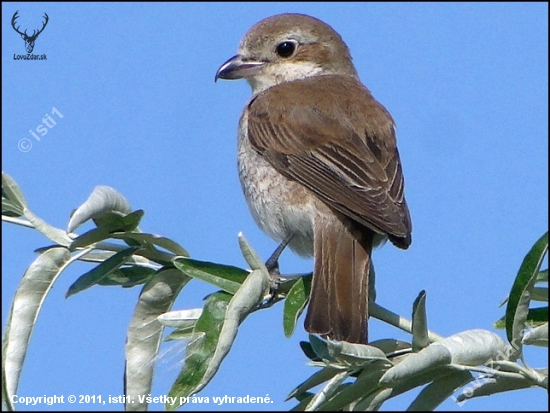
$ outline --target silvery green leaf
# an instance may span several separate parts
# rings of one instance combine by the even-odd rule
[[[189,253],[180,245],[176,242],[168,238],[153,234],[133,232],[125,232],[123,233],[118,233],[112,234],[112,238],[125,239],[133,239],[141,243],[146,242],[156,245],[178,256],[189,257]]]
[[[425,303],[426,299],[426,295],[425,291],[421,291],[413,304],[412,323],[412,343],[413,351],[417,352],[428,346],[430,342],[428,336],[427,319]]]
[[[378,393],[380,388],[379,385],[379,381],[386,370],[386,366],[384,363],[374,362],[368,368],[363,370],[355,381],[339,391],[332,397],[320,406],[318,410],[327,411],[337,411],[345,409],[347,406],[356,401]]]
[[[51,240],[62,246],[68,247],[73,241],[65,231],[55,227],[47,223],[33,213],[28,208],[24,208],[24,215],[34,227],[37,230]]]
[[[524,335],[522,339],[522,343],[526,345],[533,345],[543,347],[548,347],[548,323],[547,323],[540,326],[530,330]]]
[[[127,200],[117,191],[113,188],[108,186],[96,186],[87,200],[75,210],[70,219],[67,232],[71,233],[78,227],[85,222],[104,213],[111,212],[121,213],[119,215],[125,215],[131,213],[131,207]]]
[[[267,269],[264,263],[254,249],[250,245],[244,236],[245,235],[241,231],[238,235],[239,245],[245,259],[250,266],[251,270],[264,270],[267,274]]]
[[[531,292],[531,300],[543,302],[548,302],[549,297],[548,288],[546,287],[534,287]]]
[[[407,411],[433,411],[443,402],[455,392],[455,391],[471,381],[473,377],[471,373],[467,371],[452,371],[447,375],[435,380],[422,389],[422,390],[408,408]]]
[[[374,411],[378,410],[381,404],[391,396],[392,390],[391,388],[379,388],[375,391],[370,393],[365,397],[357,402],[354,408],[354,411]]]
[[[448,337],[441,341],[434,343],[430,346],[437,345],[442,346],[448,349],[452,357],[451,363],[469,366],[475,366],[484,364],[493,359],[503,359],[510,353],[510,346],[496,334],[486,330],[478,329],[472,329]]]
[[[529,306],[531,299],[531,292],[540,275],[540,267],[548,251],[548,232],[546,232],[533,246],[524,259],[521,265],[510,292],[506,310],[506,314],[505,318],[507,339],[514,348],[513,358],[517,358],[521,353],[521,340],[522,332],[526,327],[529,311]]]
[[[7,325],[3,340],[2,365],[3,387],[7,396],[7,403],[11,404],[11,396],[17,393],[17,387],[30,340],[39,312],[46,297],[56,279],[69,262],[71,257],[69,251],[63,247],[54,247],[43,252],[30,266],[26,271],[14,297],[7,321]]]
[[[154,362],[157,356],[162,336],[163,328],[162,324],[157,320],[158,316],[169,310],[180,291],[190,279],[178,270],[173,268],[160,271],[148,282],[144,286],[141,292],[128,329],[126,344],[125,393],[127,397],[126,410],[130,411],[143,410],[147,409],[147,403],[139,401],[138,395],[146,395],[150,393],[154,369]]]
[[[318,371],[297,387],[287,396],[286,401],[296,396],[304,393],[314,387],[332,378],[343,370],[328,366]]]
[[[190,322],[194,323],[199,318],[202,313],[203,308],[197,308],[195,309],[181,310],[173,311],[161,314],[157,318],[160,323],[165,326],[175,328],[184,328],[188,326]]]
[[[219,343],[220,335],[224,322],[228,305],[233,296],[223,291],[218,291],[206,297],[202,313],[195,325],[192,332],[192,338],[187,344],[185,354],[185,359],[183,367],[167,396],[176,398],[169,401],[165,404],[166,410],[174,410],[186,403],[183,398],[196,393],[204,380],[204,376],[208,369],[212,361]]]
[[[4,198],[8,200],[11,207],[12,212],[15,212],[19,216],[23,215],[23,210],[28,206],[27,202],[22,192],[17,184],[13,179],[13,178],[4,172],[2,172],[2,188],[3,202]]]
[[[355,367],[359,367],[377,360],[383,361],[389,365],[392,364],[386,357],[383,351],[376,347],[368,345],[348,343],[349,342],[339,342],[327,341],[327,349],[332,359],[333,359],[343,365]]]
[[[333,358],[330,354],[327,341],[326,341],[315,335],[311,334],[309,336],[309,341],[313,350],[318,357],[325,361],[331,362],[335,360]]]
[[[242,269],[236,267],[195,260],[187,258],[177,257],[172,260],[173,264],[181,271],[191,277],[196,278],[211,284],[233,295],[237,292],[250,273]]]
[[[398,355],[409,353],[412,351],[412,344],[404,341],[393,339],[383,339],[370,342],[369,345],[375,347],[379,348],[386,356],[388,358],[394,357]]]
[[[268,290],[270,281],[268,274],[261,270],[254,270],[247,278],[228,304],[222,328],[216,348],[215,352],[201,381],[194,392],[199,392],[213,377],[219,368],[223,360],[228,353],[236,337],[240,323],[245,319],[248,314],[262,302],[265,295]]]
[[[462,403],[471,398],[483,396],[488,396],[497,393],[533,387],[535,387],[531,381],[520,375],[516,377],[508,377],[496,376],[496,377],[484,375],[479,377],[473,382],[464,388],[456,399],[456,403]]]
[[[435,368],[452,363],[451,362],[452,358],[451,351],[444,346],[438,345],[439,342],[432,344],[419,352],[410,354],[400,363],[389,369],[382,377],[380,381],[383,384],[391,384],[405,380],[411,377]]]
[[[349,371],[341,371],[329,380],[325,386],[315,395],[307,405],[306,410],[315,410],[338,390],[340,386],[346,378],[348,378],[351,372]]]

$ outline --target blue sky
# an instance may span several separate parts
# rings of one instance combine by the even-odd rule
[[[378,302],[403,316],[410,316],[412,303],[420,290],[426,290],[429,328],[443,336],[474,328],[492,329],[492,323],[504,314],[498,304],[506,297],[524,255],[548,227],[548,5],[544,3],[429,4],[425,3],[153,3],[2,3],[2,168],[19,183],[33,212],[55,226],[66,228],[70,212],[84,201],[96,185],[111,185],[127,198],[134,209],[145,209],[141,230],[175,239],[197,259],[247,267],[238,247],[237,235],[241,230],[260,255],[266,259],[277,245],[256,227],[244,202],[236,170],[236,134],[238,118],[251,90],[245,81],[213,83],[217,68],[235,53],[241,37],[260,19],[283,12],[300,12],[320,18],[340,33],[350,49],[362,81],[395,118],[413,228],[413,245],[405,252],[388,244],[375,252]],[[64,272],[49,295],[38,320],[20,382],[18,395],[121,395],[126,329],[140,289],[95,287],[65,300],[64,294],[75,279],[91,267],[81,263]],[[289,392],[314,372],[298,347],[306,337],[301,324],[291,340],[283,337],[281,304],[267,311],[256,312],[244,322],[230,355],[201,396],[268,396],[275,402],[268,406],[225,405],[223,409],[290,409],[295,402],[283,402]],[[21,276],[36,256],[33,250],[50,242],[35,231],[3,223],[2,242],[2,327]],[[548,395],[539,388],[471,400],[460,407],[450,400],[441,407],[447,410],[545,410]],[[181,366],[183,344],[164,344],[152,396],[166,395]],[[40,27],[44,11],[49,15],[49,23],[36,42],[34,54],[47,54],[47,61],[14,61],[14,55],[25,53],[24,43],[9,23],[17,9],[22,27]],[[196,308],[213,288],[194,281],[184,289],[173,309]],[[313,263],[286,252],[280,262],[283,273],[309,272]],[[42,405],[19,410],[64,410],[123,409],[123,405]],[[406,334],[372,320],[370,338],[407,338]],[[46,113],[57,121],[39,141],[28,131],[36,131]],[[534,366],[548,366],[545,350],[529,349],[526,360]],[[413,396],[403,396],[386,404],[384,409],[404,409]],[[194,409],[218,409],[213,404],[188,406]]]

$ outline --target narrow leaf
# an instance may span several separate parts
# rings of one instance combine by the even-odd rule
[[[420,374],[442,366],[450,364],[452,359],[451,352],[445,347],[436,342],[417,353],[413,353],[409,355],[400,363],[391,368],[384,374],[380,380],[381,384],[393,385],[395,383],[401,382]]]
[[[498,393],[527,388],[534,387],[533,383],[519,374],[517,377],[503,377],[499,376],[495,377],[483,376],[478,377],[472,384],[464,388],[460,394],[455,400],[458,403],[462,403],[474,397],[487,396]]]
[[[534,287],[531,293],[531,300],[536,301],[544,302],[548,302],[549,295],[548,292],[548,288],[546,287]]]
[[[285,401],[287,401],[294,397],[295,397],[304,393],[316,386],[334,377],[338,373],[342,372],[342,369],[327,366],[318,371],[309,378],[294,389],[287,397]]]
[[[303,352],[306,357],[313,361],[322,361],[319,357],[315,352],[310,342],[302,341],[300,341],[299,345]]]
[[[392,364],[386,357],[383,351],[378,348],[369,345],[357,344],[345,342],[337,342],[327,341],[327,349],[331,358],[341,365],[351,367],[361,367],[371,363],[374,361],[380,361],[384,364],[390,365]]]
[[[335,411],[346,410],[348,405],[356,401],[372,394],[376,393],[380,390],[379,383],[380,379],[383,375],[387,368],[383,363],[378,363],[376,362],[361,372],[355,382],[344,388],[336,394],[325,403],[320,406],[319,411]]]
[[[548,347],[548,323],[547,323],[529,331],[523,336],[522,343],[525,345],[533,345],[543,347]]]
[[[179,329],[187,327],[190,323],[195,324],[202,314],[203,308],[197,308],[199,309],[181,310],[173,311],[162,314],[158,316],[158,320],[162,325],[170,327]]]
[[[476,366],[485,364],[490,361],[495,360],[501,360],[507,357],[512,350],[509,345],[496,334],[487,330],[477,329],[471,329],[448,337],[443,340],[431,345],[439,345],[445,347],[450,353],[452,358],[451,363],[467,366]]]
[[[298,319],[308,302],[311,288],[311,277],[301,277],[291,288],[284,302],[283,317],[283,323],[284,333],[287,338],[291,337],[295,329]]]
[[[225,292],[218,292],[208,296],[202,313],[195,326],[194,333],[196,338],[188,343],[186,352],[184,365],[178,377],[169,392],[169,397],[177,397],[178,403],[172,405],[168,404],[164,407],[168,410],[178,409],[180,397],[187,397],[196,392],[196,389],[202,380],[214,355],[225,318],[227,307],[232,296]]]
[[[132,287],[141,284],[143,284],[151,278],[157,272],[152,268],[133,265],[135,266],[124,268],[120,268],[99,281],[98,284],[104,286],[121,286],[125,288]]]
[[[185,274],[191,277],[196,278],[211,284],[231,294],[235,294],[239,289],[246,278],[249,274],[249,272],[236,267],[206,262],[185,258],[175,258],[172,263],[181,271]]]
[[[44,252],[32,263],[25,273],[15,295],[7,321],[7,325],[3,341],[2,368],[3,382],[10,402],[12,396],[17,393],[17,389],[20,376],[30,340],[39,312],[45,299],[53,284],[70,259],[70,255],[67,249],[63,247],[55,247]]]
[[[163,330],[162,324],[156,318],[170,309],[179,293],[190,279],[179,271],[173,268],[159,271],[155,277],[143,287],[129,325],[126,343],[125,390],[127,411],[147,410],[147,402],[140,402],[138,396],[150,395],[154,369],[154,362],[157,358]]]
[[[396,357],[394,356],[410,353],[412,350],[412,344],[401,340],[391,339],[383,339],[370,342],[369,345],[380,349],[384,353],[387,358]]]
[[[524,328],[528,313],[530,300],[530,293],[539,275],[540,267],[548,249],[548,232],[546,232],[534,245],[525,257],[516,277],[509,296],[506,311],[506,332],[508,340],[517,350],[514,356],[517,357],[521,351],[521,333]]]
[[[351,372],[344,370],[337,374],[329,380],[323,388],[312,398],[307,407],[306,410],[318,410],[319,406],[323,403],[327,401],[332,395],[339,390],[340,386],[346,378],[348,378]]]
[[[250,246],[243,233],[239,233],[238,238],[240,247],[244,257],[247,262],[252,270],[262,270],[267,272],[267,268],[266,268],[264,263],[254,249]]]
[[[410,405],[407,410],[410,411],[433,411],[449,397],[453,395],[456,390],[473,380],[473,377],[471,373],[467,371],[454,371],[444,377],[435,380],[424,388]]]
[[[133,231],[136,230],[144,215],[144,211],[140,209],[124,215],[117,211],[108,211],[92,218],[94,222],[98,227],[105,226],[113,228],[113,232]]]
[[[66,232],[47,223],[33,213],[28,208],[24,208],[24,215],[34,227],[37,230],[54,242],[62,246],[68,247],[71,244],[72,240]]]
[[[105,261],[77,279],[69,288],[66,294],[66,298],[91,287],[97,284],[115,271],[126,262],[126,260],[138,250],[138,248],[132,247],[118,252],[110,258]]]
[[[110,228],[101,226],[103,227],[94,228],[90,230],[79,236],[73,240],[69,247],[70,251],[75,251],[76,249],[86,247],[101,241],[103,241],[111,237]]]
[[[91,219],[100,216],[105,213],[110,212],[116,212],[125,215],[131,213],[131,208],[127,200],[117,191],[115,189],[108,186],[96,186],[87,200],[79,207],[74,212],[70,219],[67,232],[72,232],[79,226]]]
[[[241,287],[233,297],[227,307],[224,321],[215,352],[201,381],[194,392],[198,392],[207,385],[217,372],[223,360],[229,352],[236,337],[239,326],[249,313],[261,303],[269,287],[269,278],[268,273],[260,270],[254,270],[247,278]]]
[[[413,304],[412,323],[412,347],[414,352],[417,352],[428,346],[430,343],[428,335],[426,307],[425,305],[426,295],[425,291],[421,291]]]
[[[181,246],[176,242],[164,237],[158,235],[142,233],[130,232],[125,232],[123,233],[119,233],[113,234],[113,238],[126,239],[130,238],[136,240],[141,243],[146,242],[156,245],[169,251],[173,253],[178,256],[189,257],[189,253]]]
[[[333,362],[334,360],[331,355],[328,349],[328,343],[324,340],[315,335],[311,334],[309,336],[309,340],[311,347],[315,353],[321,360],[326,361]]]
[[[13,178],[6,173],[2,171],[2,195],[9,200],[11,205],[14,207],[13,212],[19,213],[19,216],[23,215],[23,211],[28,205],[26,200],[22,192],[17,184]]]

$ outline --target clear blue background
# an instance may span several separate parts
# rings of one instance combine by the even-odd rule
[[[287,3],[114,4],[96,3],[2,3],[2,168],[19,183],[34,213],[57,227],[66,228],[71,210],[83,203],[96,185],[110,185],[126,196],[133,208],[146,210],[141,229],[175,239],[190,251],[193,258],[247,267],[238,247],[237,235],[240,230],[265,259],[276,246],[252,221],[242,195],[236,169],[236,124],[251,90],[245,81],[213,83],[217,68],[235,53],[241,37],[260,19],[283,12],[301,12],[320,18],[340,33],[349,46],[362,81],[392,114],[398,126],[398,143],[404,168],[406,193],[413,221],[413,245],[405,252],[388,244],[374,253],[379,303],[408,318],[417,292],[426,289],[429,327],[443,336],[474,328],[490,329],[505,310],[497,306],[505,298],[526,252],[548,227],[548,5],[544,3],[433,4]],[[18,392],[19,396],[84,395],[121,396],[126,329],[140,289],[96,287],[65,300],[64,295],[74,279],[92,267],[81,263],[63,273],[43,306],[30,346]],[[291,390],[315,371],[299,349],[299,341],[307,338],[301,324],[291,340],[283,337],[281,305],[254,314],[243,324],[232,351],[201,396],[270,396],[273,405],[190,405],[186,409],[290,409],[296,402],[282,402]],[[25,270],[36,257],[32,250],[51,243],[35,231],[3,223],[2,244],[2,322],[4,327],[11,300]],[[450,400],[441,407],[450,410],[545,410],[548,394],[540,388],[472,400],[460,407]],[[166,395],[181,366],[183,343],[163,345],[152,396]],[[47,61],[14,61],[13,54],[24,54],[24,43],[9,23],[17,9],[21,28],[39,28],[45,11],[51,19],[37,40],[34,54],[47,54]],[[177,300],[175,309],[200,307],[204,296],[214,288],[192,281]],[[30,134],[55,107],[64,117],[39,142]],[[309,272],[313,262],[295,257],[289,250],[281,261],[282,272]],[[122,405],[67,405],[18,407],[22,410],[123,409]],[[371,321],[371,338],[407,338],[406,334],[376,321]],[[545,349],[528,349],[527,359],[534,367],[548,366]],[[384,405],[385,409],[405,409],[413,395],[404,395]],[[17,144],[26,137],[33,147],[24,153]]]

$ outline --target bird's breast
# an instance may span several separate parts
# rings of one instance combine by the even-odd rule
[[[300,184],[290,180],[283,176],[252,147],[248,138],[246,109],[239,124],[238,141],[238,171],[241,184],[248,206],[253,217],[258,226],[273,239],[280,242],[287,238],[290,234],[294,234],[289,247],[301,256],[313,256],[313,224],[315,215],[319,213],[319,200],[308,190]]]

